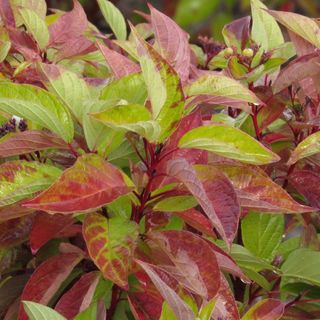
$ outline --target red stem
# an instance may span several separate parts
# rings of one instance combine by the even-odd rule
[[[112,294],[110,307],[107,312],[106,319],[107,320],[112,320],[112,318],[115,312],[117,305],[119,301],[121,290],[117,285],[114,285],[112,289]]]

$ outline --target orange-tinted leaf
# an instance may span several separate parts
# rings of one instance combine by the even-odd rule
[[[31,301],[46,305],[48,304],[51,299],[55,294],[63,282],[69,275],[75,266],[82,260],[83,256],[79,249],[75,248],[74,252],[62,253],[50,258],[44,262],[35,270],[24,289],[21,297],[21,301]],[[29,320],[21,304],[20,306],[18,320]]]
[[[162,265],[160,260],[159,263],[159,267],[167,272],[186,288],[208,300],[209,300],[215,296],[219,290],[220,284],[219,278],[220,272],[215,254],[208,243],[200,237],[188,231],[163,231],[161,232],[150,232],[147,236],[151,243],[150,242],[151,248],[155,246],[159,248],[169,257],[173,265]]]
[[[242,318],[241,320],[276,320],[281,319],[282,316],[284,312],[285,305],[286,304],[278,300],[272,299],[266,299],[261,301],[260,301],[253,306]]]
[[[11,135],[6,139],[0,142],[0,158],[14,156],[33,152],[43,150],[54,148],[61,149],[68,149],[68,145],[60,138],[54,134],[43,131],[28,130],[23,132],[18,132]]]
[[[97,213],[94,213],[87,216],[83,224],[83,235],[86,242],[89,254],[106,279],[109,279],[121,287],[127,288],[128,284],[128,276],[131,270],[132,261],[138,235],[138,225],[123,218],[119,217],[108,219]]]
[[[72,167],[64,171],[60,178],[48,189],[39,194],[36,198],[25,202],[23,206],[49,212],[58,212],[62,213],[83,212],[91,211],[94,209],[111,202],[120,196],[128,193],[133,189],[126,183],[128,179],[121,171],[97,155],[91,154],[87,154],[80,157]]]
[[[312,208],[302,205],[293,200],[289,194],[277,184],[270,179],[261,169],[252,166],[219,164],[214,166],[220,170],[230,179],[236,190],[241,206],[258,210],[258,211],[282,213],[301,213],[313,211]]]
[[[54,309],[67,319],[72,319],[79,313],[83,311],[89,307],[93,299],[96,287],[97,287],[101,275],[100,272],[95,271],[83,275],[73,286],[73,287],[62,296]]]

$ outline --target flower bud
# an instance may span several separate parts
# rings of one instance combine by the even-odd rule
[[[247,48],[242,51],[242,55],[248,58],[252,58],[254,54],[254,52],[251,48]]]

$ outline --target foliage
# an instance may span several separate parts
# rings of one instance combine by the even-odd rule
[[[315,319],[320,317],[319,274],[320,252],[318,211],[320,207],[320,129],[320,26],[319,21],[293,13],[269,10],[258,0],[251,0],[252,15],[227,24],[223,30],[224,44],[203,37],[200,46],[190,45],[188,36],[174,21],[151,6],[146,22],[128,27],[119,10],[107,0],[97,1],[114,35],[105,35],[89,22],[80,3],[75,0],[73,10],[66,12],[57,11],[47,16],[46,1],[0,1],[1,28],[0,33],[0,113],[1,117],[0,168],[0,316],[7,320],[76,319],[178,320],[243,319]]]

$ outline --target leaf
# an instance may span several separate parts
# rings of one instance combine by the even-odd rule
[[[213,314],[217,299],[211,299],[209,302],[202,306],[200,311],[199,316],[201,320],[210,320],[212,318],[212,314]]]
[[[50,38],[49,46],[54,47],[58,46],[67,42],[71,39],[78,37],[84,32],[88,25],[88,21],[85,13],[83,9],[78,0],[73,0],[74,7],[73,7],[72,11],[63,14],[54,22],[49,26]]]
[[[261,104],[261,101],[255,96],[256,95],[237,81],[231,78],[225,76],[219,75],[204,75],[195,80],[192,84],[185,88],[185,94],[190,97],[192,96],[207,95],[217,97],[222,97],[225,99],[227,98],[234,101],[248,102],[256,104]]]
[[[114,129],[122,129],[135,132],[140,135],[148,139],[150,142],[157,141],[161,129],[158,123],[152,120],[152,116],[145,106],[135,104],[129,105],[118,105],[114,107],[110,108],[98,113],[92,113],[89,115],[98,120],[108,126]]]
[[[153,118],[160,124],[162,130],[159,140],[161,142],[168,137],[175,131],[177,123],[182,117],[184,106],[184,96],[181,85],[180,79],[175,71],[167,62],[167,61],[160,56],[157,51],[141,38],[133,26],[132,28],[132,32],[138,48],[138,52],[141,56],[140,63],[142,63],[142,70],[148,91],[152,107]],[[161,77],[162,84],[158,81],[153,81],[157,78],[151,78],[151,75],[157,77],[155,72],[149,72],[152,64],[152,70],[158,70]],[[164,95],[164,90],[158,88],[163,88],[164,85],[166,96],[165,94],[166,100],[159,96],[159,90]]]
[[[316,22],[316,21],[310,18],[294,13],[290,12],[278,11],[268,10],[268,13],[274,17],[274,18],[288,29],[301,37],[317,47],[320,48],[320,37],[319,39],[320,28]]]
[[[34,38],[37,42],[40,48],[41,49],[45,49],[49,41],[49,37],[50,37],[48,28],[45,22],[42,18],[37,15],[37,13],[32,10],[25,8],[23,8],[19,10],[19,12],[23,22],[26,27],[28,32],[31,33]]]
[[[128,178],[118,169],[97,155],[91,154],[87,154],[78,158],[75,164],[70,168],[64,171],[60,178],[48,189],[39,194],[38,196],[31,200],[24,202],[23,206],[52,213],[58,212],[62,213],[85,212],[91,211],[113,201],[120,196],[128,193],[132,190],[132,186]]]
[[[167,302],[166,301],[163,303],[161,315],[159,319],[160,320],[177,320],[177,319],[174,312],[172,310]]]
[[[51,257],[40,265],[34,272],[25,287],[22,294],[21,299],[23,301],[33,301],[44,305],[48,304],[59,288],[69,275],[75,266],[82,260],[83,256],[78,248],[74,247],[77,251],[69,253],[64,253]],[[18,320],[28,320],[27,316],[23,309],[23,305],[20,305]]]
[[[215,254],[211,249],[207,242],[200,237],[188,231],[173,231],[149,232],[147,235],[147,239],[151,240],[151,247],[159,248],[161,250],[168,256],[173,265],[166,265],[157,260],[157,265],[163,270],[167,272],[173,277],[182,285],[187,289],[207,300],[211,299],[218,293],[220,282],[218,281],[220,272]]]
[[[67,142],[71,142],[73,138],[73,123],[70,115],[67,109],[63,105],[55,96],[44,90],[34,86],[30,85],[7,83],[0,83],[0,110],[9,114],[18,116],[30,120],[36,124],[48,129],[57,134]]]
[[[182,195],[184,196],[178,196],[170,197],[162,199],[156,203],[153,207],[154,212],[155,211],[176,212],[182,212],[186,210],[190,209],[196,206],[197,205],[197,201],[192,196],[186,195]]]
[[[227,177],[215,168],[211,166],[201,165],[194,166],[198,177],[202,183],[205,190],[213,206],[217,216],[220,221],[226,235],[228,242],[231,243],[233,241],[238,229],[238,227],[240,216],[240,207],[237,195],[232,184]]]
[[[27,215],[32,213],[33,211],[32,209],[24,208],[18,203],[16,204],[15,204],[7,206],[0,208],[0,223]]]
[[[285,309],[285,303],[282,302],[278,300],[272,299],[266,299],[256,303],[241,319],[242,320],[276,320],[281,319]]]
[[[191,52],[188,41],[188,34],[184,31],[170,18],[154,8],[153,6],[149,5],[150,10],[151,14],[151,23],[155,33],[155,39],[160,48],[160,52],[161,54],[175,70],[183,83],[189,78],[189,73],[191,56]]]
[[[306,170],[298,170],[289,175],[289,180],[291,185],[301,194],[307,199],[310,205],[316,208],[320,208],[320,176],[317,172]],[[0,215],[1,218],[1,212]]]
[[[189,191],[197,200],[206,214],[209,218],[215,228],[225,241],[228,239],[222,224],[220,220],[215,211],[214,206],[210,200],[209,196],[206,190],[201,182],[192,166],[184,159],[178,159],[174,160],[170,160],[167,165],[166,172],[167,175],[176,179],[185,185]]]
[[[40,64],[39,62],[38,66],[45,79],[45,84],[48,90],[61,99],[61,100],[80,123],[82,123],[82,119],[86,104],[90,101],[91,97],[88,87],[85,81],[72,72],[64,69],[57,65],[51,64]]]
[[[300,248],[293,251],[288,257],[281,267],[283,280],[287,279],[287,278],[295,280],[297,282],[304,282],[319,286],[320,286],[320,276],[318,271],[318,267],[320,262],[320,252],[311,250],[306,248]]]
[[[98,4],[103,15],[106,21],[107,22],[114,33],[119,40],[126,40],[127,36],[127,33],[125,20],[123,16],[119,10],[111,1],[103,0],[98,0]]]
[[[59,300],[55,307],[55,310],[68,319],[72,319],[80,313],[90,307],[91,304],[94,298],[94,294],[99,282],[101,276],[100,272],[92,271],[81,276],[81,278],[73,285],[71,289],[66,292]]]
[[[61,171],[56,167],[36,162],[29,162],[21,160],[4,162],[0,167],[0,207],[7,206],[16,203],[21,200],[28,198],[34,195],[35,193],[44,189],[51,185],[60,175]]]
[[[259,212],[293,213],[301,213],[313,211],[313,209],[302,205],[293,200],[291,196],[286,191],[273,181],[261,170],[257,167],[238,165],[226,165],[223,164],[219,165],[214,165],[230,179],[236,190],[240,203],[241,207],[251,208]]]
[[[140,265],[150,278],[163,297],[167,302],[177,317],[177,320],[194,320],[195,317],[194,314],[188,305],[179,297],[177,293],[166,284],[159,276],[156,271],[156,267],[146,263],[139,260],[135,261]]]
[[[1,0],[0,3],[0,12],[1,22],[2,20],[5,26],[15,27],[15,21],[11,5],[10,4],[10,0]]]
[[[125,76],[135,73],[140,72],[140,67],[134,62],[125,56],[115,51],[110,49],[104,45],[98,44],[98,46],[104,57],[109,67],[112,71],[113,72],[117,79],[119,79]]]
[[[5,42],[1,42],[0,51],[0,63],[2,63],[7,57],[11,48],[11,42],[7,41],[3,41]]]
[[[242,218],[241,227],[242,237],[245,247],[258,257],[262,258],[270,262],[272,261],[282,240],[282,237],[284,233],[284,215],[276,215],[266,214],[254,212],[250,212],[243,220]]]
[[[252,29],[251,33],[252,39],[266,51],[272,49],[277,48],[284,43],[284,39],[281,30],[276,21],[272,16],[270,16],[266,10],[267,8],[261,1],[257,0],[251,0],[252,20],[253,20],[252,25]],[[268,36],[272,33],[272,37]]]
[[[17,132],[10,135],[7,135],[5,139],[0,140],[0,158],[4,158],[8,157],[13,156],[31,153],[38,151],[50,149],[69,149],[68,145],[60,138],[53,134],[44,131],[29,130],[22,132]]]
[[[24,308],[29,318],[29,320],[67,320],[64,317],[54,310],[48,307],[34,302],[28,301],[23,301]]]
[[[238,129],[224,125],[209,125],[193,129],[188,132],[179,140],[179,148],[192,148],[210,151],[228,158],[235,159],[247,163],[261,165],[276,162],[280,160],[279,156],[274,153],[250,136]]]
[[[83,225],[83,234],[90,256],[101,271],[106,279],[109,279],[121,287],[126,289],[128,286],[128,276],[131,270],[131,266],[138,235],[138,228],[137,224],[121,217],[116,217],[108,219],[97,213],[94,213],[87,216]]]
[[[317,132],[310,135],[305,139],[301,142],[298,145],[292,153],[289,160],[288,161],[288,165],[291,165],[304,158],[311,156],[320,152],[320,132]]]

